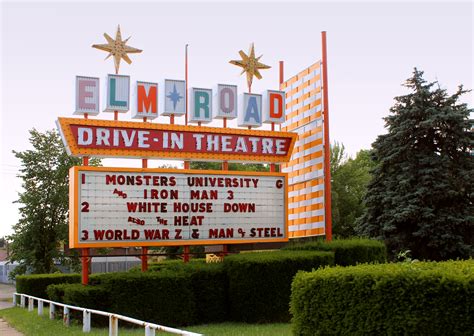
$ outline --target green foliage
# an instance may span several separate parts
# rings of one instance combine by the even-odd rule
[[[265,322],[283,322],[290,320],[289,309],[289,303],[291,282],[295,274],[300,270],[312,270],[324,265],[332,265],[334,261],[334,254],[330,252],[308,251],[282,251],[276,252],[248,253],[230,256],[223,259],[229,281],[229,292],[230,318],[235,321],[264,323]]]
[[[331,146],[331,174],[332,216],[333,234],[338,237],[345,238],[356,236],[356,221],[363,215],[365,208],[363,200],[367,190],[367,186],[371,178],[370,170],[375,166],[373,162],[370,158],[370,151],[366,150],[359,151],[354,159],[346,157],[344,145],[336,142]]]
[[[363,198],[365,194],[367,185],[370,179],[370,171],[372,164],[371,160],[366,160],[369,155],[369,151],[365,150],[358,152],[354,160],[346,154],[344,144],[336,142],[331,147],[331,155],[330,159],[331,165],[331,184],[332,206],[332,217],[333,233],[336,237],[347,238],[356,235],[355,229],[356,221],[363,213],[364,209]]]
[[[64,303],[80,307],[93,309],[105,311],[110,311],[110,300],[111,296],[109,290],[102,286],[85,286],[81,284],[69,284],[63,287],[64,293],[63,301]]]
[[[309,273],[300,271],[293,281],[290,308],[292,314],[293,331],[295,335],[326,335],[330,334],[359,335],[472,335],[474,331],[474,260],[465,261],[404,263],[325,268]]]
[[[47,296],[49,300],[57,302],[64,303],[64,296],[65,288],[70,285],[72,284],[68,283],[60,283],[58,284],[51,284],[47,286],[46,291]]]
[[[196,305],[193,291],[191,274],[187,274],[169,270],[163,270],[159,272],[137,273],[139,272],[119,273],[110,273],[103,276],[97,276],[93,279],[95,283],[100,283],[103,288],[110,293],[110,311],[127,316],[147,321],[170,326],[179,326],[192,324],[197,322],[196,315]]]
[[[427,83],[423,78],[423,72],[415,69],[413,77],[407,80],[405,86],[411,90],[409,94],[395,98],[396,104],[390,109],[391,113],[385,120],[388,134],[379,136],[373,145],[373,157],[377,164],[373,172],[373,180],[369,183],[366,200],[367,210],[360,222],[359,233],[385,240],[392,256],[401,250],[411,249],[414,258],[429,260],[440,260],[459,257],[463,258],[474,255],[473,243],[474,239],[474,180],[472,176],[474,169],[474,157],[469,154],[474,138],[474,132],[470,131],[469,115],[473,110],[458,102],[461,96],[467,92],[461,87],[451,96],[435,82]]]
[[[31,295],[33,296],[47,299],[48,297],[46,290],[48,286],[52,284],[75,283],[79,283],[81,280],[81,276],[78,274],[36,274],[34,275],[22,275],[16,277],[16,291],[19,293]]]
[[[267,165],[255,163],[229,163],[229,170],[234,171],[255,171],[259,172],[264,171],[269,171],[269,166]],[[200,162],[194,161],[190,163],[190,169],[209,170],[221,170],[223,165],[219,162]]]
[[[385,243],[371,239],[351,238],[353,239],[335,240],[328,242],[322,240],[305,243],[289,245],[284,249],[289,250],[302,250],[325,251],[333,251],[335,254],[335,264],[343,266],[354,265],[361,263],[384,263],[387,259],[387,253]]]
[[[206,264],[203,259],[197,260],[192,259],[189,263],[177,262],[166,262],[154,264],[150,267],[150,271],[155,272],[160,272],[164,270],[172,270],[176,272],[181,272],[190,275],[191,279],[193,295],[195,303],[196,310],[195,314],[199,323],[218,322],[226,321],[228,312],[228,282],[226,273],[223,263],[214,263]]]
[[[42,316],[37,316],[37,309],[32,312],[19,307],[14,307],[0,310],[0,317],[16,329],[21,332],[26,336],[49,336],[53,335],[70,336],[84,336],[81,324],[72,323],[68,328],[63,325],[63,321],[58,319],[50,320],[46,314]],[[291,327],[289,323],[271,324],[256,324],[230,323],[226,323],[199,325],[185,328],[185,330],[209,336],[276,336],[291,336]],[[144,333],[143,328],[136,328],[132,329],[122,328],[123,324],[119,323],[120,329],[119,336],[143,336]],[[91,331],[87,336],[103,336],[108,335],[108,328],[104,328],[98,329],[93,327]],[[92,319],[93,325],[97,317],[95,314]],[[170,335],[168,334],[157,332],[156,335]]]
[[[14,233],[8,237],[10,243],[10,260],[18,262],[20,266],[16,268],[12,275],[22,274],[28,271],[34,273],[51,273],[56,271],[55,262],[70,263],[71,259],[66,259],[60,248],[62,244],[68,244],[68,194],[69,190],[68,177],[69,168],[80,163],[80,159],[68,156],[57,131],[49,131],[42,133],[34,129],[30,133],[30,142],[33,148],[22,152],[14,152],[15,156],[21,160],[22,167],[20,177],[23,182],[22,186],[24,191],[19,194],[19,198],[17,202],[21,204],[19,222],[13,226]],[[100,164],[99,160],[92,160],[91,164]],[[78,262],[76,257],[73,262]]]

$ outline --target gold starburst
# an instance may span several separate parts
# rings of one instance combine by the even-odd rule
[[[110,37],[107,33],[104,33],[104,36],[108,43],[106,44],[95,44],[91,47],[108,52],[109,52],[108,56],[104,59],[108,59],[110,56],[114,56],[114,61],[116,73],[120,72],[119,71],[120,64],[121,58],[129,64],[133,63],[127,54],[130,53],[141,53],[142,50],[128,46],[126,44],[130,38],[130,37],[123,41],[120,30],[120,25],[118,27],[115,40]]]
[[[232,60],[228,62],[232,64],[243,68],[242,73],[240,74],[246,73],[247,77],[247,82],[250,92],[253,78],[254,75],[257,79],[261,79],[262,77],[259,71],[261,69],[268,69],[272,67],[259,62],[260,58],[264,55],[262,55],[257,58],[255,56],[254,44],[252,43],[250,47],[248,55],[241,50],[239,51],[240,57],[241,55],[242,60]]]

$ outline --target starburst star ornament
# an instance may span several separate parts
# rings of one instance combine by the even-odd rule
[[[252,81],[254,76],[258,79],[262,79],[262,76],[258,70],[264,69],[268,69],[272,67],[259,62],[260,58],[264,55],[262,55],[257,58],[255,56],[254,43],[251,43],[248,55],[241,50],[240,49],[239,54],[243,60],[232,60],[228,62],[232,64],[243,68],[242,73],[240,74],[246,73],[247,78],[247,82],[250,92],[251,90]]]
[[[107,33],[104,33],[104,36],[108,43],[106,44],[95,44],[91,47],[101,50],[105,51],[109,53],[105,59],[107,59],[113,55],[114,60],[115,68],[117,74],[118,74],[121,60],[122,59],[129,64],[133,63],[127,54],[130,53],[141,53],[142,50],[132,47],[126,45],[130,37],[123,41],[121,35],[120,26],[118,26],[116,34],[115,40],[110,37]]]

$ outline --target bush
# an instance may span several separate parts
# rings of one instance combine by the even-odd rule
[[[365,335],[377,334],[386,335],[472,335],[474,331],[474,260],[434,263],[405,263],[378,265],[361,265],[350,267],[338,267],[321,269],[310,273],[304,272],[298,273],[292,285],[291,304],[293,331],[295,335],[325,335],[330,334]]]
[[[183,267],[183,271],[190,273],[196,305],[197,318],[199,323],[222,322],[227,320],[228,316],[228,281],[226,272],[223,263],[215,263],[209,264],[196,262],[187,264]]]
[[[197,322],[196,315],[196,305],[194,298],[191,275],[183,272],[179,272],[167,270],[163,270],[159,272],[138,273],[138,272],[104,274],[106,275],[95,276],[93,280],[94,284],[101,284],[110,294],[110,310],[116,313],[150,322],[171,326],[180,326],[192,324]]]
[[[286,246],[284,250],[306,250],[329,251],[333,251],[335,254],[335,264],[343,266],[355,265],[359,263],[385,263],[387,260],[387,253],[385,244],[380,241],[370,239],[352,238],[354,239],[334,240],[329,242],[323,241],[316,241],[305,243]]]
[[[85,308],[87,308],[110,312],[110,293],[104,287],[99,285],[93,286],[89,285],[84,287],[82,284],[54,284],[48,286],[46,290],[50,300],[75,306]],[[93,315],[92,322],[95,327],[104,327],[108,325],[108,318],[103,316]],[[69,313],[72,319],[82,320],[82,312],[73,310]],[[62,316],[61,309],[57,313],[58,316]]]
[[[325,265],[332,265],[334,261],[334,253],[314,251],[281,251],[277,252],[248,253],[230,256],[225,258],[224,263],[228,278],[229,284],[230,315],[232,320],[246,322],[286,322],[290,320],[289,309],[289,303],[292,279],[299,270],[309,270]]]
[[[68,284],[63,286],[64,294],[64,303],[75,306],[86,308],[94,309],[104,311],[110,311],[110,292],[103,286],[98,285],[94,286],[84,286],[81,284]]]
[[[222,322],[227,320],[228,310],[228,282],[226,272],[222,263],[213,263],[207,264],[202,260],[193,260],[188,263],[178,262],[168,262],[156,264],[150,267],[150,271],[161,271],[165,269],[177,272],[183,272],[190,275],[192,284],[192,288],[196,307],[196,317],[199,323]]]
[[[52,284],[48,286],[47,287],[46,292],[49,299],[49,300],[61,303],[64,303],[64,295],[65,287],[73,284],[64,283],[62,284]]]
[[[81,283],[81,276],[78,274],[36,274],[34,275],[22,275],[16,277],[16,289],[18,293],[26,294],[46,299],[48,298],[46,291],[47,287],[52,284],[73,283]]]

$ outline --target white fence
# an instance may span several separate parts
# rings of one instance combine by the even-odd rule
[[[145,328],[145,336],[155,336],[155,331],[164,331],[173,334],[191,336],[203,336],[200,334],[194,333],[174,328],[163,326],[116,314],[96,310],[77,307],[40,298],[20,293],[13,293],[13,305],[17,306],[17,296],[20,296],[20,306],[25,309],[26,305],[26,298],[28,302],[28,311],[33,311],[35,302],[37,300],[38,311],[38,315],[42,316],[44,309],[44,303],[49,303],[49,318],[54,319],[55,317],[56,307],[63,307],[63,321],[65,326],[70,326],[70,311],[73,310],[82,311],[83,315],[83,332],[90,332],[91,328],[91,315],[93,314],[105,316],[109,316],[109,336],[117,336],[119,327],[117,322],[120,320],[141,326]]]

